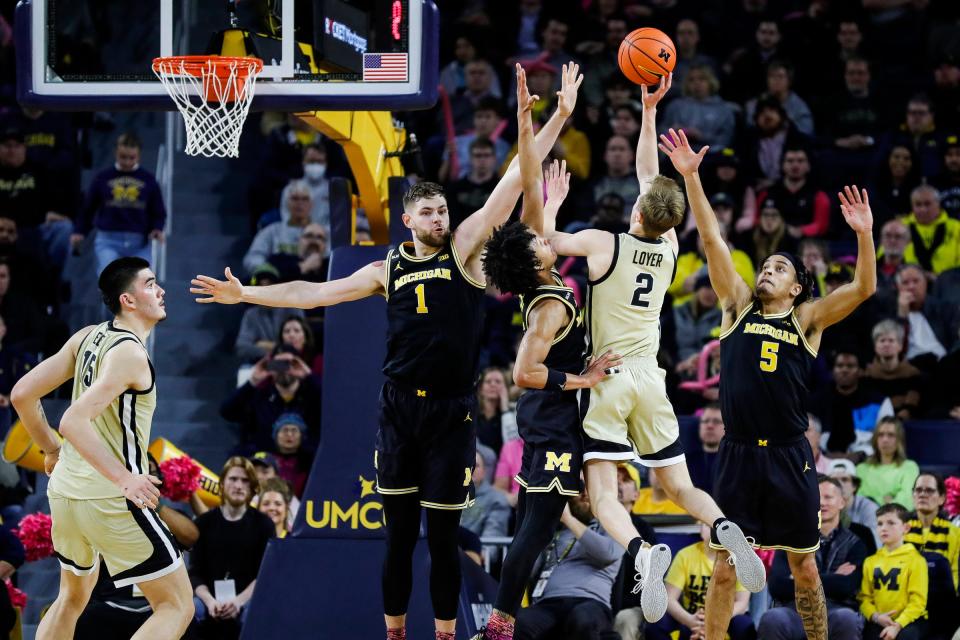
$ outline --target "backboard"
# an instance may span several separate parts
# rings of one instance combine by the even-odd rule
[[[428,108],[436,102],[438,79],[438,16],[435,4],[426,0],[21,0],[16,12],[17,81],[18,99],[23,105],[52,110],[174,110],[174,104],[150,69],[154,57],[197,54],[256,55],[264,60],[252,107],[256,110],[301,111],[326,110],[402,110]]]

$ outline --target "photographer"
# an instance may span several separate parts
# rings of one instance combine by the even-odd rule
[[[253,367],[249,381],[234,391],[221,407],[221,415],[224,419],[241,425],[242,449],[248,453],[258,450],[271,450],[273,446],[273,425],[283,413],[296,413],[302,416],[307,427],[306,441],[310,448],[315,448],[320,439],[321,401],[320,379],[312,373],[309,366],[295,353],[293,347],[281,346],[271,356],[262,359]]]

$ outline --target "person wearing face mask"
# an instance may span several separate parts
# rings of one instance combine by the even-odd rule
[[[303,157],[303,179],[310,189],[312,205],[310,216],[311,222],[319,224],[329,231],[330,225],[329,180],[327,176],[328,162],[326,149],[321,144],[310,144],[304,148]]]
[[[161,191],[154,175],[140,166],[141,142],[134,134],[126,133],[117,138],[114,166],[100,172],[90,185],[83,205],[77,217],[76,231],[70,238],[71,244],[75,249],[94,228],[97,232],[94,242],[97,275],[111,262],[120,257],[137,256],[149,261],[151,257],[150,240],[163,241],[166,213]]]

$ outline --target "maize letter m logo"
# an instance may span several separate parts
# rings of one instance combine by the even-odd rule
[[[899,582],[898,580],[901,568],[893,568],[888,572],[885,573],[878,567],[874,569],[873,579],[875,591],[885,587],[890,591],[899,591]]]
[[[549,450],[546,454],[545,470],[550,471],[556,470],[558,469],[563,472],[570,472],[570,462],[572,457],[572,453],[563,453],[558,456],[555,452]]]

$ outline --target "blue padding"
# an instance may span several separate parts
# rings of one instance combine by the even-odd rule
[[[945,420],[941,421],[913,421],[905,423],[907,457],[917,462],[920,466],[929,465],[960,467],[960,425],[955,421]]]

